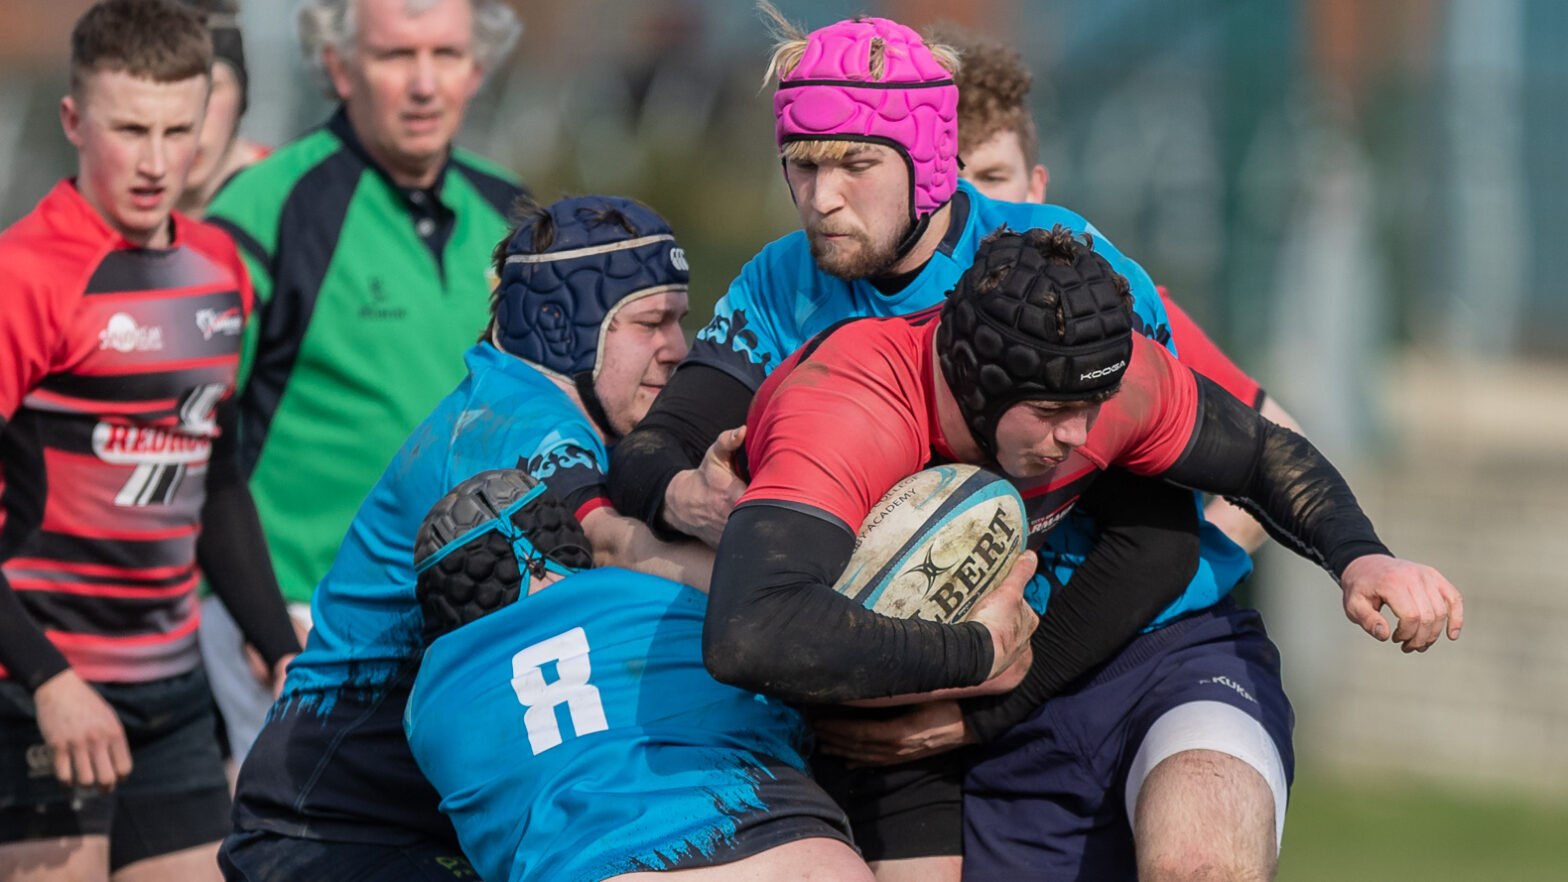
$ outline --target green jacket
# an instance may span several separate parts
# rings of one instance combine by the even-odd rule
[[[233,177],[212,202],[207,218],[233,235],[253,277],[257,304],[246,330],[239,394],[241,464],[248,474],[283,593],[290,602],[306,602],[330,566],[356,510],[406,437],[466,373],[462,356],[489,322],[490,252],[508,231],[507,212],[521,188],[507,172],[462,151],[454,152],[433,189],[421,192],[397,186],[364,151],[341,109],[329,122]]]

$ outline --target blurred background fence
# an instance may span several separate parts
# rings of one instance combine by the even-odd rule
[[[1303,423],[1309,435],[1351,474],[1392,548],[1442,568],[1466,593],[1468,624],[1463,641],[1412,658],[1371,642],[1342,619],[1335,590],[1323,574],[1275,549],[1265,553],[1250,589],[1282,647],[1298,715],[1297,746],[1309,768],[1376,781],[1433,780],[1568,805],[1568,798],[1568,327],[1568,147],[1568,2],[1546,0],[778,0],[786,16],[811,28],[858,12],[887,15],[918,27],[949,21],[1013,42],[1037,74],[1033,96],[1053,200],[1081,212],[1135,258]],[[517,51],[472,106],[462,142],[519,172],[539,197],[608,191],[641,197],[672,220],[691,259],[694,329],[744,261],[796,222],[772,144],[769,92],[759,90],[769,41],[750,4],[736,0],[516,2],[527,29]],[[57,121],[69,27],[88,0],[0,0],[0,224],[15,221],[74,163]],[[243,132],[279,144],[322,120],[330,107],[302,74],[289,0],[245,0],[242,7],[253,94]]]

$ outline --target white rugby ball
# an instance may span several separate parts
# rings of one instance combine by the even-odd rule
[[[851,558],[834,588],[879,613],[898,618],[918,618],[947,623],[964,622],[977,602],[1004,579],[1021,553],[1026,536],[1023,500],[1009,480],[972,464],[949,464],[922,470],[896,483],[869,513],[859,530]]]

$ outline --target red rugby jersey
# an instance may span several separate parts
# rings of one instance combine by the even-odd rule
[[[938,326],[937,307],[907,316],[850,321],[786,358],[760,388],[750,408],[744,449],[752,481],[739,503],[764,500],[808,507],[832,516],[854,533],[877,501],[898,481],[929,464],[956,460],[937,422],[934,385],[938,376],[932,339]],[[1118,394],[1103,406],[1086,442],[1046,475],[1013,481],[1023,497],[1030,524],[1029,546],[1036,549],[1102,469],[1115,465],[1139,474],[1157,475],[1175,463],[1186,448],[1196,419],[1198,396],[1195,376],[1159,344],[1133,333],[1134,351]]]
[[[1212,380],[1239,400],[1257,409],[1261,406],[1265,393],[1261,386],[1219,349],[1196,322],[1192,320],[1169,295],[1164,286],[1157,289],[1168,318],[1172,338],[1182,363]]]
[[[195,548],[218,402],[233,392],[244,322],[253,301],[250,285],[233,243],[217,228],[174,214],[172,245],[165,249],[137,248],[114,231],[67,180],[58,184],[30,214],[0,235],[0,520],[0,568],[31,618],[85,680],[142,681],[182,674],[198,664]]]

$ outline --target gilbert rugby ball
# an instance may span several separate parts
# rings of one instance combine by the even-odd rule
[[[918,618],[947,623],[963,622],[977,602],[1004,579],[1021,553],[1026,536],[1023,502],[1016,488],[1004,477],[973,465],[949,464],[923,470],[900,481],[876,504],[861,525],[850,561],[834,588],[875,611],[895,618]]]

